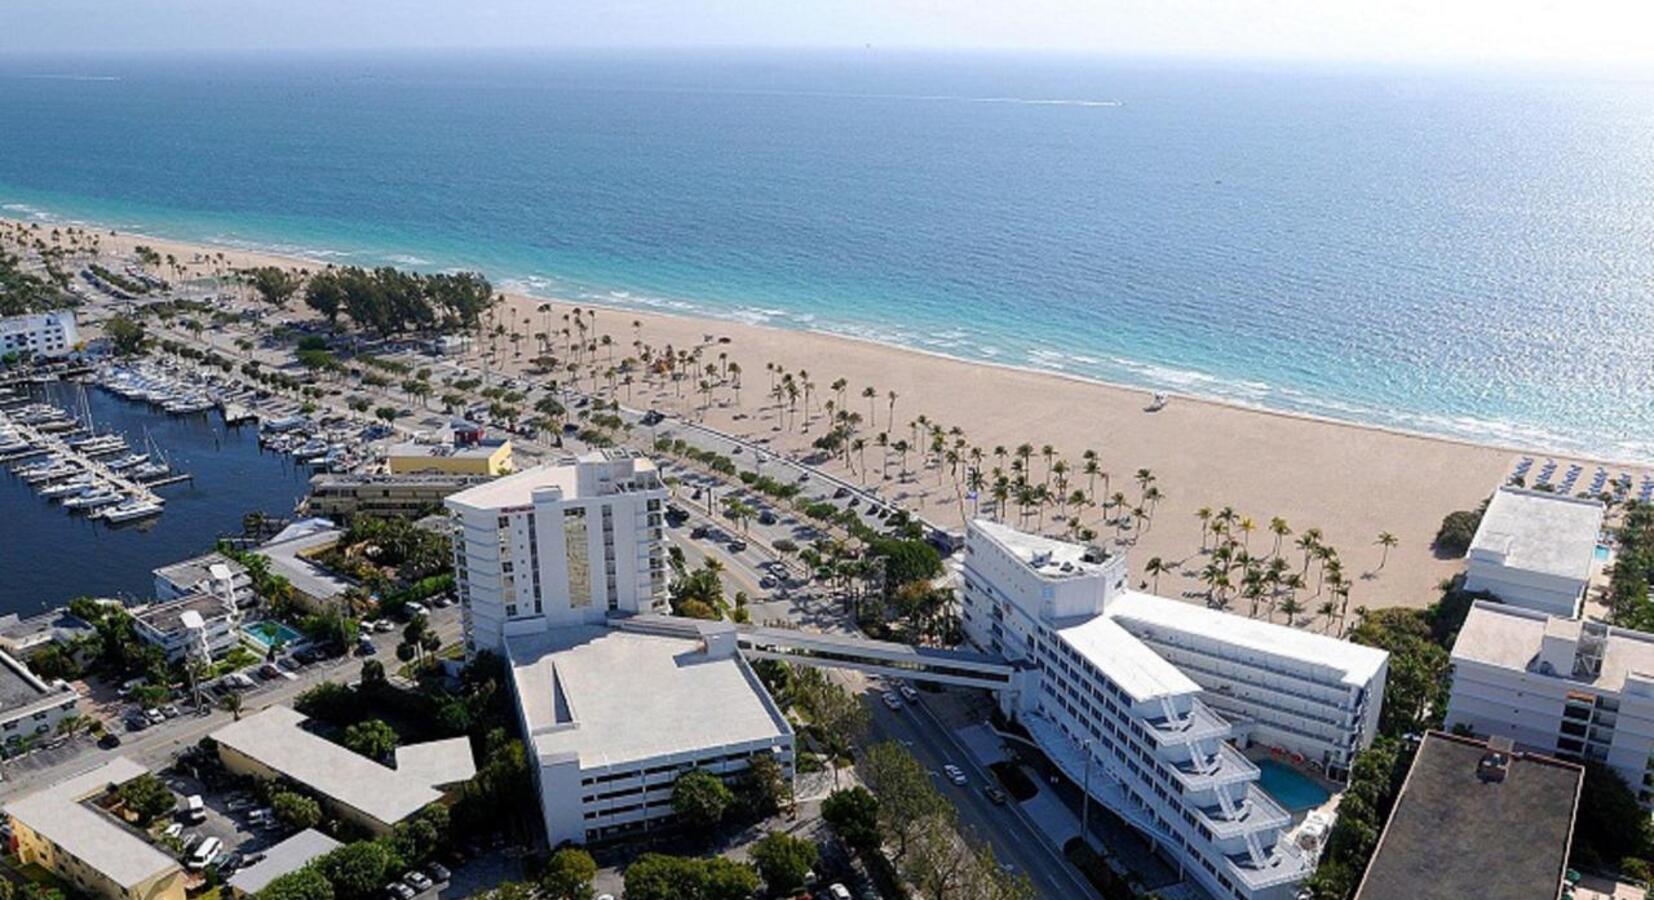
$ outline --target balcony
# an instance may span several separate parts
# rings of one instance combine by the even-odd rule
[[[1260,774],[1258,767],[1229,745],[1220,742],[1213,760],[1216,766],[1205,772],[1200,771],[1192,761],[1172,762],[1163,760],[1187,790],[1199,790],[1256,780]]]

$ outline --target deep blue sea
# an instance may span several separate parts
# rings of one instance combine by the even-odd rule
[[[0,214],[88,220],[165,236],[302,252],[338,262],[475,268],[531,292],[848,334],[960,356],[1430,433],[1654,460],[1654,82],[1574,73],[1233,66],[999,56],[907,56],[867,53],[125,59],[0,59]]]

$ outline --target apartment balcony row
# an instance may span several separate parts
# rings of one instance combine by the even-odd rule
[[[1241,669],[1260,667],[1212,657],[1208,654],[1190,654],[1179,652],[1183,647],[1166,647],[1154,642],[1146,642],[1176,667],[1189,673],[1198,683],[1203,675],[1210,679],[1241,682],[1254,689],[1270,691],[1341,713],[1353,713],[1349,691],[1309,690],[1297,689],[1292,685],[1248,679],[1245,672],[1227,671],[1212,662],[1217,662]]]
[[[1216,752],[1199,760],[1191,759],[1179,761],[1163,760],[1187,791],[1196,791],[1256,780],[1261,774],[1257,766],[1227,743],[1218,742]]]
[[[1193,806],[1203,825],[1218,839],[1230,839],[1252,833],[1274,829],[1283,829],[1291,825],[1291,814],[1269,795],[1255,785],[1247,784],[1240,803],[1231,803],[1229,807],[1236,814],[1232,817],[1220,801]]]
[[[1232,725],[1225,719],[1199,700],[1194,700],[1188,712],[1180,716],[1169,708],[1138,720],[1147,726],[1150,734],[1160,746],[1180,745],[1205,740],[1219,740],[1229,737],[1232,732]]]
[[[1240,718],[1292,733],[1307,739],[1340,746],[1349,746],[1358,723],[1354,721],[1341,725],[1325,725],[1325,731],[1313,731],[1295,724],[1301,720],[1310,718],[1296,711],[1238,696],[1213,693],[1210,700],[1212,706],[1231,721]]]

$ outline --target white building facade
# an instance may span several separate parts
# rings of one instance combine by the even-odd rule
[[[64,356],[74,351],[80,340],[74,313],[70,311],[56,311],[46,313],[32,314],[0,318],[0,356],[16,353],[50,357]]]
[[[1565,617],[1577,617],[1591,576],[1605,512],[1603,504],[1596,500],[1506,486],[1498,489],[1491,498],[1466,556],[1465,590],[1491,593],[1507,604]]]
[[[1454,674],[1445,724],[1451,729],[1466,729],[1479,736],[1508,737],[1520,747],[1571,760],[1591,760],[1608,765],[1621,775],[1645,806],[1654,805],[1654,635],[1483,601],[1473,605],[1457,638],[1451,656]]]
[[[1126,559],[1094,548],[1028,535],[995,522],[972,521],[966,539],[962,617],[967,638],[984,650],[1034,666],[1038,679],[1004,695],[1012,713],[1076,783],[1091,769],[1091,794],[1169,854],[1214,897],[1261,900],[1292,897],[1315,861],[1284,836],[1293,817],[1258,785],[1260,770],[1229,742],[1247,737],[1297,749],[1305,758],[1347,761],[1347,755],[1370,744],[1388,662],[1383,652],[1223,614],[1224,621],[1208,620],[1203,609],[1128,591]],[[1325,712],[1326,731],[1296,730],[1294,710]]]
[[[573,625],[601,623],[611,614],[649,612],[665,601],[667,571],[662,531],[667,492],[650,460],[625,451],[599,451],[507,476],[453,495],[444,500],[453,526],[456,580],[468,653],[483,649],[503,652],[506,639]]]
[[[698,769],[733,784],[760,758],[771,759],[788,785],[795,774],[795,737],[785,717],[739,652],[733,624],[645,616],[611,621],[608,627],[576,625],[507,640],[507,653],[521,726],[531,749],[534,777],[549,845],[603,842],[673,823],[672,793],[678,777]]]
[[[25,664],[7,653],[0,651],[0,742],[9,752],[23,742],[44,740],[53,736],[62,720],[78,715],[79,692],[63,680],[48,682],[34,674]]]

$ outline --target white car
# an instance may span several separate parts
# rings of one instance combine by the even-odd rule
[[[943,766],[943,772],[953,784],[962,786],[967,783],[967,778],[965,774],[958,766],[951,764],[947,764]]]
[[[906,683],[900,683],[898,689],[902,697],[909,702],[917,702],[918,698],[918,692]]]
[[[902,700],[893,692],[887,691],[882,694],[882,699],[885,705],[893,711],[900,710],[903,705]]]

